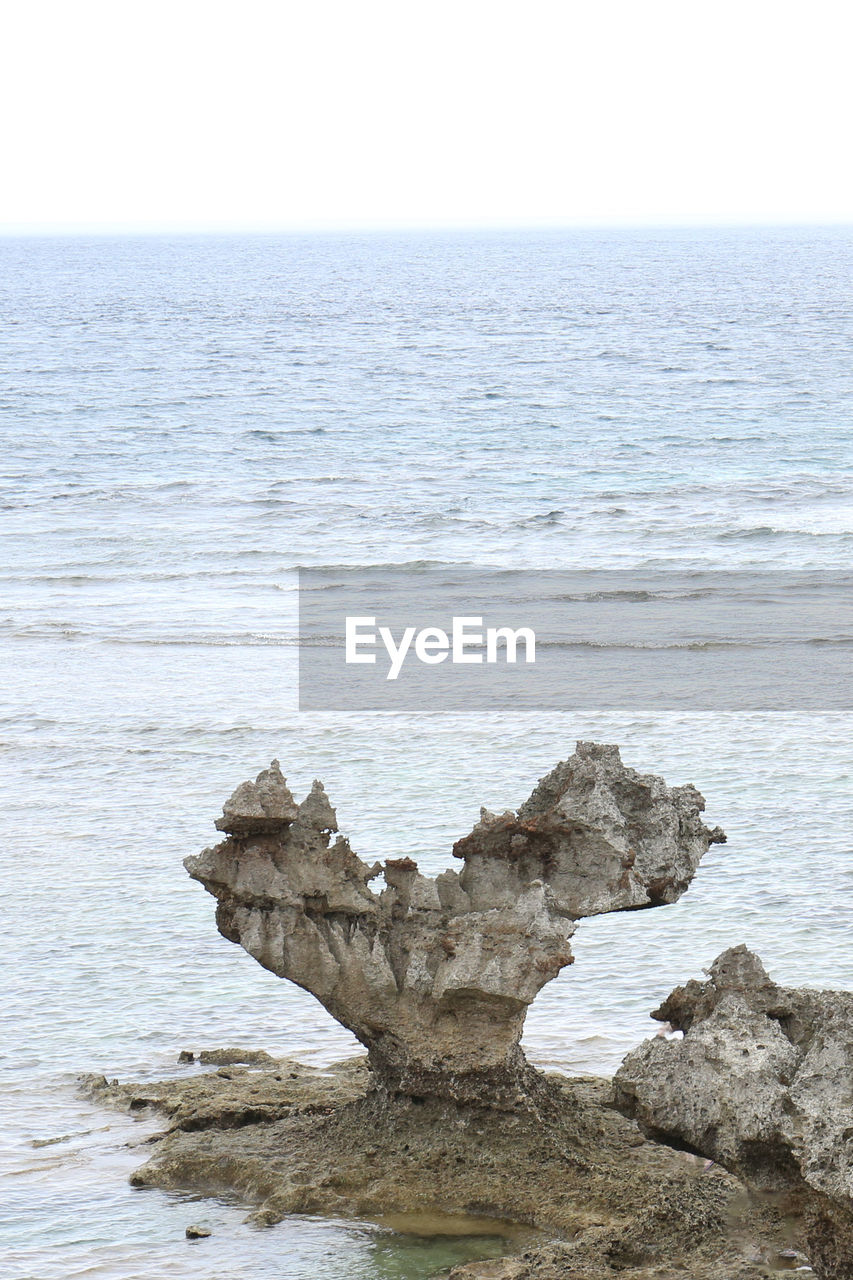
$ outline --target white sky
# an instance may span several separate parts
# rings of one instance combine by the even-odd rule
[[[262,3],[257,0],[19,0],[6,5],[0,54],[0,228],[16,231],[63,229],[183,229],[563,223],[853,222],[851,6],[823,1],[574,0],[504,3],[500,0],[323,0]]]

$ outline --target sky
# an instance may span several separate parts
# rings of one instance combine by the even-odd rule
[[[454,0],[310,0],[223,2],[219,0],[12,0],[6,9],[0,64],[0,229],[6,232],[272,230],[380,227],[853,222],[851,7],[837,1],[671,0]]]

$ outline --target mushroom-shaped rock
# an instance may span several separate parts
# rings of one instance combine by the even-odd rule
[[[726,841],[721,829],[709,830],[700,819],[706,802],[693,786],[670,787],[658,776],[641,774],[623,766],[617,746],[579,741],[575,754],[544,778],[518,812],[493,815],[484,810],[470,835],[456,842],[453,853],[466,861],[461,884],[477,896],[486,894],[511,902],[524,884],[537,877],[547,880],[559,908],[574,919],[621,910],[656,906],[673,902],[685,892],[709,844]]]
[[[241,784],[223,806],[223,816],[215,821],[216,829],[234,836],[244,836],[280,832],[297,818],[297,807],[282,775],[278,760],[273,760],[269,769],[261,771],[254,782],[248,781]]]
[[[742,945],[724,952],[712,965],[706,982],[692,981],[674,991],[652,1016],[685,1033],[682,1039],[652,1038],[627,1056],[615,1079],[616,1104],[651,1136],[714,1159],[760,1192],[787,1193],[792,1212],[801,1211],[806,1253],[820,1280],[853,1280],[853,993],[782,988],[770,979],[759,959]]]
[[[431,880],[406,856],[368,867],[341,836],[331,843],[336,816],[319,782],[297,809],[275,763],[253,784],[244,784],[226,805],[227,839],[184,865],[218,899],[217,922],[223,936],[242,945],[261,965],[307,989],[367,1047],[376,1086],[390,1092],[511,1106],[538,1086],[538,1079],[519,1049],[526,1009],[542,986],[572,961],[569,941],[581,916],[672,901],[684,891],[709,844],[723,836],[701,824],[703,799],[692,787],[669,789],[662,780],[623,767],[617,748],[578,743],[577,753],[543,780],[519,812],[495,819],[487,815],[453,851],[466,862],[461,875],[449,869]],[[368,885],[382,870],[386,886],[374,893]]]

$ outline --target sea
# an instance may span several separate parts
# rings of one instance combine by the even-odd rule
[[[129,1188],[158,1122],[113,1114],[80,1097],[79,1074],[148,1080],[201,1068],[177,1066],[179,1051],[240,1045],[325,1065],[359,1048],[309,995],[272,976],[215,931],[212,900],[184,872],[181,859],[217,839],[212,822],[235,785],[278,758],[298,799],[320,778],[355,849],[365,861],[410,854],[430,874],[452,864],[451,846],[487,809],[515,808],[580,738],[619,743],[626,765],[699,787],[729,843],[711,848],[686,896],[671,907],[581,921],[572,944],[576,962],[540,993],[527,1018],[524,1047],[535,1064],[572,1073],[609,1073],[655,1026],[648,1015],[664,995],[741,941],[757,951],[776,980],[799,985],[853,987],[851,713],[842,699],[805,710],[780,687],[772,704],[744,710],[690,700],[677,706],[573,704],[450,712],[428,704],[389,711],[297,703],[296,570],[392,566],[409,574],[464,570],[738,573],[740,585],[793,571],[844,577],[853,554],[853,229],[775,227],[742,229],[452,231],[269,236],[8,238],[0,241],[0,763],[3,807],[0,1188],[0,1272],[10,1280],[274,1280],[427,1280],[456,1262],[508,1251],[500,1235],[395,1232],[380,1224],[293,1217],[266,1231],[245,1224],[246,1205]],[[850,643],[829,606],[810,642]],[[184,1227],[201,1220],[214,1234],[190,1244]]]

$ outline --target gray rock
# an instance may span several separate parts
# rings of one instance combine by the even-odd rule
[[[853,1280],[853,993],[782,988],[771,981],[758,958],[741,945],[722,954],[712,965],[706,982],[693,981],[674,991],[653,1015],[685,1033],[683,1039],[651,1039],[627,1056],[614,1081],[616,1102],[623,1113],[638,1120],[645,1133],[716,1160],[759,1191],[783,1193],[802,1214],[806,1254],[820,1280]]]
[[[674,902],[684,893],[709,845],[726,841],[721,829],[709,830],[700,819],[705,800],[693,786],[670,788],[659,776],[642,775],[622,764],[618,746],[579,742],[575,754],[541,781],[517,815],[510,812],[495,816],[484,810],[472,833],[454,845],[454,854],[466,860],[461,882],[476,908],[480,902],[513,902],[532,879],[546,879],[558,909],[574,919],[621,910],[658,906]]]
[[[263,1050],[258,1050],[234,1048],[221,1048],[219,1049],[201,1051],[198,1059],[201,1064],[207,1065],[228,1066],[238,1064],[260,1066],[265,1066],[273,1064],[275,1060],[270,1054]]]
[[[223,807],[223,816],[214,822],[218,830],[236,836],[244,836],[284,832],[296,818],[299,811],[282,775],[278,760],[273,760],[269,769],[258,774],[255,782],[244,782],[235,791]]]
[[[217,898],[217,924],[224,937],[243,946],[264,967],[312,992],[367,1047],[376,1085],[391,1093],[489,1101],[493,1106],[512,1106],[538,1084],[519,1047],[526,1010],[542,986],[573,960],[569,941],[581,916],[671,903],[685,890],[709,844],[725,837],[701,823],[704,800],[693,787],[669,788],[661,779],[624,768],[617,748],[579,742],[575,755],[544,779],[518,814],[487,815],[453,849],[465,864],[461,875],[448,869],[435,879],[424,877],[410,858],[389,859],[383,868],[365,865],[336,830],[335,814],[319,782],[289,821],[272,830],[258,825],[257,810],[274,789],[279,815],[286,810],[277,763],[254,784],[243,784],[225,807],[230,839],[185,861],[186,870]],[[374,893],[368,884],[383,869],[385,887]]]

